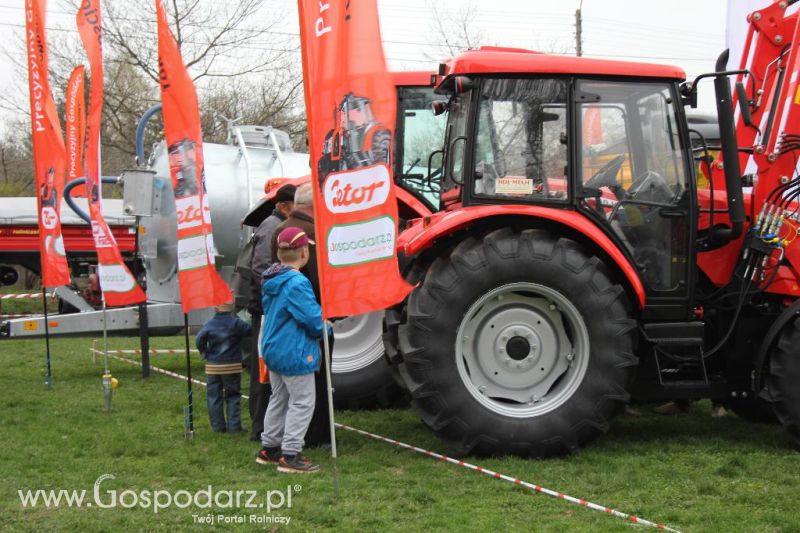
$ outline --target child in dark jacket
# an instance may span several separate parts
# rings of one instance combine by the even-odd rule
[[[313,414],[316,399],[314,376],[320,365],[319,341],[323,332],[321,309],[315,298],[310,281],[298,271],[309,261],[309,244],[314,244],[301,228],[289,227],[280,232],[277,241],[279,264],[275,264],[266,271],[262,291],[264,322],[261,344],[264,361],[269,371],[272,394],[264,421],[264,431],[261,436],[262,447],[255,460],[260,464],[277,464],[278,472],[301,473],[315,473],[320,468],[303,457],[304,438]]]
[[[197,348],[206,360],[207,400],[209,417],[212,430],[218,432],[238,433],[245,431],[241,424],[241,415],[240,411],[242,363],[241,340],[252,333],[251,326],[231,313],[233,307],[231,303],[215,307],[216,315],[204,325],[196,337]],[[223,398],[227,415],[227,423],[223,408]]]

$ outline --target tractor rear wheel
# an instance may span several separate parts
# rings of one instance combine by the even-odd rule
[[[339,409],[367,409],[381,407],[390,407],[401,403],[403,395],[384,359],[384,347],[382,339],[383,311],[342,318],[333,322],[334,341],[332,359],[332,382],[334,389],[334,406]]]
[[[800,386],[800,354],[797,349],[800,344],[800,317],[785,325],[774,348],[772,349],[765,381],[772,400],[772,406],[778,419],[788,432],[798,446],[800,446]]]
[[[575,241],[555,238],[544,230],[526,230],[519,234],[503,228],[489,233],[481,239],[466,238],[447,255],[437,259],[426,273],[423,283],[411,294],[397,330],[397,369],[425,423],[445,439],[457,445],[462,453],[547,457],[574,451],[609,428],[609,421],[629,399],[626,387],[638,362],[634,354],[636,329],[623,288],[611,281],[607,268],[598,258],[587,256]]]
[[[386,163],[389,167],[391,156],[391,144],[392,140],[390,130],[379,130],[373,136],[371,150],[371,164],[380,163]]]

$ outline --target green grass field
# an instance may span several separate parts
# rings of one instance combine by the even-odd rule
[[[349,531],[544,531],[551,532],[647,530],[610,516],[584,509],[351,433],[338,431],[340,495],[333,497],[329,450],[311,449],[306,453],[324,467],[317,476],[287,476],[253,462],[258,446],[242,435],[212,434],[208,426],[203,387],[195,387],[197,439],[191,444],[183,439],[183,410],[186,398],[186,383],[156,374],[144,381],[137,368],[112,360],[111,369],[121,383],[114,395],[112,415],[104,414],[101,384],[102,361],[92,362],[89,338],[53,340],[54,390],[43,389],[44,340],[0,341],[0,472],[0,530],[43,531],[156,531],[234,529],[244,530]],[[575,456],[545,461],[499,458],[470,460],[491,469],[674,527],[684,532],[800,532],[800,458],[780,427],[748,424],[732,415],[723,419],[710,419],[708,403],[698,403],[687,416],[665,417],[649,414],[649,407],[641,407],[642,416],[625,415],[616,419],[612,431]],[[263,509],[231,508],[223,497],[222,508],[173,507],[154,513],[152,507],[115,508],[23,507],[17,490],[53,489],[86,490],[91,503],[95,481],[105,473],[116,477],[101,482],[101,503],[108,505],[113,491],[128,505],[138,504],[129,491],[197,491],[212,486],[212,491],[257,491],[261,503],[269,492],[293,487],[292,508]],[[338,421],[444,453],[451,452],[408,410],[336,413]],[[249,520],[249,516],[280,515],[291,519],[289,524],[200,525],[194,517],[210,514]],[[183,356],[155,356],[152,364],[183,372]],[[181,347],[182,337],[154,339],[154,347]],[[111,338],[111,347],[137,348],[138,339]],[[196,358],[193,371],[202,379],[202,362]]]

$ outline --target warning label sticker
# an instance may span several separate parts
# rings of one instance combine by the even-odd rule
[[[513,195],[531,195],[534,191],[534,185],[533,180],[523,177],[503,177],[496,179],[495,190],[496,194]]]

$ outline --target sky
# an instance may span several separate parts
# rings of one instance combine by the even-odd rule
[[[582,3],[584,57],[672,64],[684,68],[689,79],[713,69],[716,58],[725,46],[726,0],[671,0],[667,2],[646,0],[471,0],[476,16],[474,27],[484,35],[483,44],[519,47],[573,54],[575,49],[575,9]],[[439,59],[447,56],[441,37],[432,28],[432,1],[440,12],[459,11],[469,2],[463,0],[378,0],[385,54],[390,70],[435,70]],[[24,0],[0,0],[0,34],[5,47],[12,46],[24,20]],[[297,33],[296,0],[267,0],[264,9],[284,13],[279,30]],[[0,55],[0,89],[7,94],[27,90],[27,80],[15,77],[11,63],[5,55]],[[51,0],[47,26],[74,29],[74,16],[64,14],[57,1]],[[701,108],[713,108],[711,84],[701,94]],[[0,115],[0,121],[9,119],[6,113]],[[104,0],[122,3],[126,0]],[[17,53],[25,54],[21,46]]]

